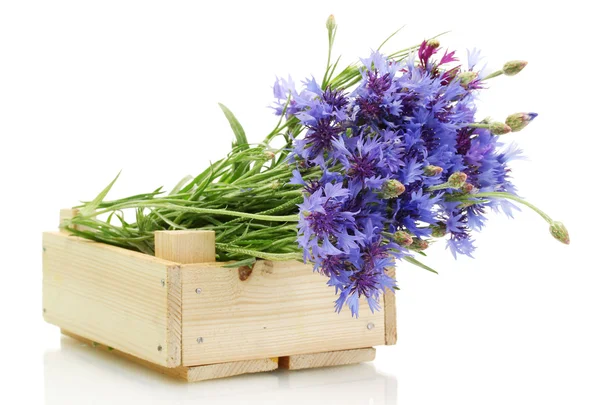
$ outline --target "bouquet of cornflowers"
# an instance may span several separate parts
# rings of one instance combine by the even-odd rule
[[[484,77],[478,69],[479,52],[470,52],[466,65],[459,64],[455,52],[441,51],[439,41],[433,38],[413,47],[386,55],[378,51],[337,73],[339,60],[330,59],[337,27],[332,16],[327,21],[329,51],[325,75],[319,84],[315,78],[306,79],[298,90],[291,80],[278,79],[274,85],[275,113],[280,117],[276,126],[260,144],[250,144],[240,123],[226,107],[221,105],[236,137],[230,153],[193,178],[187,176],[167,195],[160,190],[111,201],[104,200],[115,180],[93,200],[80,206],[79,214],[64,225],[72,234],[153,255],[155,230],[205,229],[215,231],[217,258],[228,266],[251,266],[257,258],[272,260],[304,260],[325,276],[338,295],[335,307],[338,312],[346,305],[358,317],[359,299],[364,296],[372,312],[379,309],[379,299],[385,289],[396,289],[395,280],[386,274],[386,269],[395,266],[395,259],[436,272],[418,259],[434,239],[444,239],[453,255],[472,256],[474,248],[472,233],[484,227],[487,212],[500,210],[510,216],[515,202],[531,208],[549,223],[551,236],[568,245],[569,237],[565,227],[516,194],[507,163],[522,156],[520,148],[500,142],[501,135],[522,130],[536,117],[535,113],[513,113],[503,122],[487,119],[476,121],[476,95],[493,76],[513,76],[525,67],[526,61],[510,61],[501,69]],[[135,220],[127,220],[125,210],[134,210]],[[274,147],[276,137],[283,140],[283,147]]]

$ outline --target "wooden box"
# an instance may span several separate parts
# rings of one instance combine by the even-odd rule
[[[253,267],[223,268],[223,263],[215,262],[214,232],[208,231],[165,231],[156,233],[156,257],[83,239],[60,232],[43,233],[43,311],[45,321],[60,327],[63,333],[146,365],[161,372],[194,381],[279,369],[297,369],[356,363],[375,359],[375,345],[394,344],[396,340],[395,301],[391,291],[385,294],[381,312],[371,313],[364,301],[359,319],[352,318],[347,308],[338,314],[333,310],[335,295],[323,276],[313,272],[311,267],[298,262],[257,261]],[[62,210],[61,219],[73,214],[71,210]]]

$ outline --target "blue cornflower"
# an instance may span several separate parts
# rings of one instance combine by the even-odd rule
[[[355,241],[359,238],[355,235],[356,228],[354,218],[355,213],[341,210],[342,204],[350,192],[340,184],[335,184],[327,183],[323,189],[319,189],[313,194],[305,197],[303,203],[299,205],[300,210],[299,219],[299,243],[303,247],[305,260],[340,254],[358,246]]]
[[[308,130],[303,140],[297,141],[295,150],[297,154],[306,160],[320,164],[324,164],[324,153],[331,150],[333,142],[340,134],[344,128],[338,123],[328,118],[320,118],[313,123],[307,125]]]
[[[380,188],[386,178],[382,178],[386,171],[384,165],[381,139],[376,135],[371,137],[360,135],[349,139],[339,138],[333,142],[336,150],[336,156],[338,160],[342,165],[350,181],[358,183],[363,187]]]
[[[365,297],[370,308],[373,312],[380,309],[379,303],[380,299],[380,294],[386,289],[393,290],[395,286],[395,281],[385,273],[385,269],[395,265],[393,258],[383,243],[383,238],[377,234],[372,226],[367,226],[365,237],[370,241],[362,247],[360,257],[352,264],[356,270],[352,272],[348,278],[348,284],[341,288],[340,295],[336,301],[336,310],[339,312],[346,303],[350,309],[352,315],[358,317],[359,310],[358,305],[359,298]]]
[[[280,105],[289,98],[288,109],[305,126],[306,134],[295,139],[290,162],[299,165],[290,182],[304,186],[304,203],[299,205],[300,213],[298,242],[303,249],[305,260],[313,263],[316,271],[324,274],[339,295],[335,305],[338,312],[346,304],[357,317],[360,298],[365,298],[372,311],[377,309],[381,292],[396,285],[385,273],[385,268],[393,266],[393,259],[408,255],[408,245],[401,246],[387,236],[401,230],[412,242],[448,235],[447,246],[455,257],[459,254],[471,256],[474,249],[472,230],[480,230],[485,222],[486,209],[502,209],[510,215],[511,203],[489,197],[483,202],[462,205],[446,197],[463,196],[480,191],[504,191],[514,193],[507,162],[519,156],[519,150],[513,147],[503,150],[495,135],[482,128],[472,128],[476,115],[475,91],[481,88],[480,73],[474,69],[479,57],[478,52],[470,53],[467,69],[452,65],[457,59],[454,52],[446,51],[437,59],[439,42],[422,42],[418,51],[401,62],[392,61],[376,51],[362,61],[361,82],[348,94],[341,90],[329,88],[321,90],[313,78],[303,82],[304,88],[299,93],[286,81],[280,80],[276,93]],[[452,173],[465,173],[468,181],[462,189],[443,188]],[[319,165],[322,174],[315,178],[302,174],[302,170]],[[384,184],[400,184],[403,192],[391,194],[382,190]],[[513,115],[511,123],[518,129],[524,114]],[[431,233],[436,228],[444,228],[443,232]]]

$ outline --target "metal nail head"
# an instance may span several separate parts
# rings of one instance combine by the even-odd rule
[[[203,343],[203,337],[198,337],[197,339],[197,343]]]
[[[371,330],[376,326],[371,322],[370,321],[367,325],[367,329],[370,330]]]
[[[159,352],[163,350],[161,349],[163,349],[161,345],[158,345],[157,349]]]
[[[166,283],[165,284],[165,279],[161,279],[161,285],[164,287]]]
[[[198,294],[201,294],[202,290],[201,288],[196,288],[195,292]]]

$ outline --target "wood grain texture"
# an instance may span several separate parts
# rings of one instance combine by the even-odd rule
[[[202,230],[180,230],[178,231],[159,231],[155,232],[155,252],[156,256],[164,259],[183,264],[194,263],[215,262],[215,232]]]
[[[245,374],[271,371],[278,368],[278,358],[268,358],[266,359],[260,359],[207,365],[191,367],[187,367],[187,371],[186,380],[190,382],[195,382],[227,377]]]
[[[103,350],[137,363],[166,375],[178,378],[183,379],[189,382],[196,382],[233,376],[244,374],[271,371],[278,368],[278,359],[263,359],[208,365],[193,367],[186,367],[182,366],[171,368],[160,366],[151,362],[144,360],[113,348],[85,338],[61,328],[62,333],[97,349]]]
[[[397,325],[396,302],[395,291],[386,290],[383,296],[384,303],[383,307],[385,322],[385,345],[395,345],[397,341]],[[395,279],[395,267],[386,268],[386,273],[391,277]]]
[[[167,277],[167,359],[169,368],[181,365],[182,361],[182,348],[181,331],[182,327],[181,296],[181,269],[179,265],[168,266]]]
[[[169,269],[174,263],[136,252],[94,242],[57,232],[43,234],[43,304],[45,320],[78,335],[163,366],[173,366],[175,361],[170,359],[168,313],[168,289]]]
[[[281,357],[279,360],[279,368],[291,370],[295,370],[344,365],[353,364],[375,360],[376,350],[373,348],[363,348],[359,349],[347,350],[304,354]]]
[[[156,257],[180,263],[195,263],[215,260],[215,231],[174,231],[159,231],[155,232]],[[180,265],[169,267],[169,272],[167,281],[168,297],[168,336],[169,360],[172,366],[177,366],[181,364],[181,351],[182,346],[181,339],[181,270]]]
[[[383,312],[370,313],[367,303],[362,301],[360,318],[353,318],[346,307],[339,314],[334,311],[335,290],[326,286],[324,277],[312,271],[311,267],[294,261],[282,262],[258,261],[249,277],[245,281],[240,280],[237,268],[223,268],[217,263],[182,265],[181,271],[182,285],[182,364],[187,366],[255,359],[260,359],[300,354],[361,348],[385,344],[385,324]],[[201,294],[196,293],[196,288],[201,288]]]

